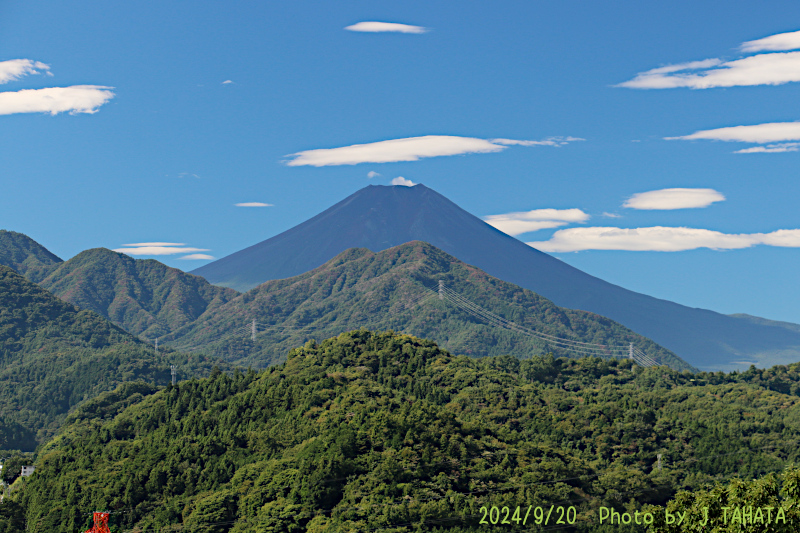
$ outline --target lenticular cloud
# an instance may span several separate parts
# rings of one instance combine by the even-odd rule
[[[123,245],[123,248],[114,249],[113,251],[133,256],[140,255],[163,255],[188,254],[198,252],[206,252],[211,250],[188,247],[184,247],[184,243],[152,242],[145,242],[143,243],[136,243]]]
[[[717,250],[727,250],[748,248],[759,244],[782,247],[800,247],[800,229],[780,230],[769,233],[737,234],[728,234],[707,229],[680,227],[665,227],[657,226],[640,228],[597,227],[581,228],[570,228],[556,231],[549,241],[529,242],[527,244],[539,250],[547,252],[571,252],[585,250],[663,251],[672,252],[706,248]]]
[[[487,216],[483,218],[488,224],[505,233],[513,236],[535,231],[563,226],[572,223],[582,223],[589,219],[589,215],[577,208],[569,209],[555,209],[549,208],[533,210],[525,212],[516,212]]]
[[[729,61],[725,61],[715,58],[658,67],[638,74],[632,79],[617,86],[638,89],[662,89],[683,87],[697,89],[720,87],[766,85],[777,85],[800,81],[800,52],[787,51],[800,48],[800,32],[789,32],[743,43],[740,48],[744,53],[767,52]]]
[[[744,52],[776,51],[800,49],[800,31],[772,35],[768,37],[743,43],[740,48]]]
[[[422,158],[473,153],[499,152],[506,147],[483,139],[464,137],[428,135],[428,136],[398,139],[327,149],[318,149],[303,151],[291,155],[295,158],[288,162],[287,166],[322,166],[349,165],[367,162],[380,163],[418,160]]]
[[[800,122],[790,122],[786,123],[769,123],[753,125],[747,125],[728,127],[699,131],[689,135],[677,137],[667,137],[666,140],[695,140],[700,139],[757,143],[772,143],[786,141],[795,141],[800,140]]]
[[[520,141],[508,139],[493,139],[489,140],[477,138],[439,135],[429,135],[417,137],[404,138],[326,149],[316,149],[303,151],[289,155],[292,159],[286,162],[286,166],[324,166],[351,165],[368,162],[377,163],[416,161],[423,158],[478,153],[488,153],[504,151],[509,145],[537,146],[541,145],[558,147],[582,139],[571,137],[554,137],[539,141]]]
[[[98,108],[114,97],[111,87],[88,85],[80,85],[78,86],[20,90],[22,91],[0,93],[0,115],[7,115],[21,113],[47,113],[54,115],[64,112],[69,112],[70,114],[87,113],[91,114],[97,112]]]
[[[430,30],[424,27],[398,23],[392,23],[372,21],[364,21],[344,28],[345,30],[357,32],[378,33],[390,32],[397,33],[419,34],[428,32]]]
[[[623,204],[624,207],[642,210],[670,210],[692,208],[704,208],[715,202],[724,201],[725,197],[720,193],[712,189],[671,188],[640,193],[636,193]]]

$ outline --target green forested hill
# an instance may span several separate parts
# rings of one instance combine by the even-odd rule
[[[211,285],[204,279],[167,266],[155,260],[140,260],[103,248],[98,248],[85,251],[58,265],[39,284],[62,299],[85,309],[93,311],[107,318],[130,333],[149,340],[160,337],[193,321],[205,312],[210,313],[239,294],[235,290]]]
[[[239,294],[232,289],[214,286],[204,279],[167,266],[155,260],[140,260],[103,248],[89,249],[64,262],[28,236],[0,229],[0,265],[7,266],[40,285],[60,298],[83,309],[94,311],[127,331],[150,341],[176,330],[195,320],[204,312],[210,312]]]
[[[354,328],[391,329],[433,340],[453,353],[480,356],[508,354],[521,357],[551,352],[557,355],[575,356],[583,353],[565,350],[559,343],[549,343],[490,325],[445,301],[425,297],[442,279],[448,288],[496,314],[527,328],[563,339],[627,347],[630,342],[658,361],[678,369],[691,369],[689,365],[667,350],[611,320],[588,312],[560,308],[537,294],[490,276],[426,243],[417,241],[376,253],[363,249],[348,250],[313,271],[292,278],[270,281],[204,314],[196,321],[168,337],[176,348],[202,348],[206,352],[246,366],[263,367],[283,360],[290,349],[311,339],[326,338]],[[252,342],[251,322],[256,319],[258,334]]]
[[[743,531],[750,533],[776,533],[800,531],[800,467],[793,465],[780,474],[770,473],[758,479],[743,479],[738,476],[727,484],[717,483],[713,487],[692,492],[682,491],[663,508],[656,507],[648,508],[654,518],[653,533],[739,533]],[[673,517],[682,516],[681,524],[676,517],[668,523],[665,510]]]
[[[12,231],[0,230],[0,264],[11,268],[31,280],[37,282],[44,278],[49,272],[63,261],[28,236]]]
[[[58,436],[39,450],[36,473],[14,494],[13,519],[26,518],[28,531],[53,533],[78,531],[93,510],[110,510],[116,528],[158,530],[174,524],[183,530],[224,532],[377,531],[483,531],[500,526],[481,524],[483,506],[526,510],[530,506],[574,508],[575,529],[582,531],[641,531],[633,528],[597,528],[600,505],[623,511],[664,504],[681,489],[699,490],[712,481],[737,475],[746,478],[780,470],[800,457],[800,365],[744,374],[680,373],[664,367],[632,370],[614,360],[494,357],[480,358],[454,357],[432,343],[409,336],[361,330],[291,351],[286,362],[260,373],[213,374],[208,379],[194,380],[151,394],[134,387],[105,394],[76,410]],[[543,515],[534,511],[524,529],[531,530]],[[657,454],[663,454],[662,469],[657,469]]]
[[[140,379],[165,385],[170,381],[169,363],[179,364],[181,376],[207,374],[213,364],[174,353],[157,359],[152,348],[91,311],[81,310],[59,299],[5,266],[0,266],[0,449],[31,449],[56,431],[71,408],[83,400],[90,398],[127,380]]]
[[[243,295],[151,260],[139,260],[102,248],[85,251],[63,263],[57,258],[43,267],[46,250],[24,235],[5,232],[6,240],[12,241],[15,261],[8,261],[13,268],[28,263],[40,266],[22,270],[61,299],[104,316],[127,331],[148,340],[172,341],[174,347],[205,352],[239,364],[262,367],[282,361],[289,349],[312,338],[324,338],[355,328],[394,329],[434,340],[455,353],[476,356],[510,354],[520,357],[551,352],[557,355],[584,355],[584,351],[565,350],[561,342],[546,342],[493,326],[446,302],[420,298],[441,279],[450,288],[504,318],[544,334],[568,340],[626,347],[630,342],[656,360],[679,369],[693,368],[665,349],[610,320],[591,313],[559,308],[536,294],[497,279],[463,263],[428,244],[420,242],[409,243],[376,254],[364,249],[348,250],[317,269],[297,277],[271,281]],[[251,341],[253,319],[258,330],[255,342]]]

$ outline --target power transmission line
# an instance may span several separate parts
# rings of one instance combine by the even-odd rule
[[[627,347],[590,343],[558,337],[526,328],[508,320],[483,308],[450,289],[440,279],[438,291],[428,290],[433,294],[437,294],[440,300],[446,299],[462,310],[488,323],[493,326],[502,328],[535,338],[554,345],[561,349],[585,355],[620,357],[629,357],[641,366],[659,366],[658,362],[634,346]],[[620,353],[614,352],[627,352],[627,356]]]
[[[234,330],[223,335],[210,340],[187,346],[183,346],[176,344],[174,348],[180,351],[191,351],[198,348],[202,348],[214,343],[218,343],[235,337],[245,341],[249,333],[251,342],[255,342],[257,335],[268,331],[273,332],[282,332],[286,331],[294,333],[301,333],[307,329],[317,330],[325,328],[315,324],[304,325],[289,325],[269,324],[259,323],[255,317],[252,321],[245,325],[241,325]],[[406,302],[404,308],[391,309],[383,315],[393,317],[407,311],[415,306],[420,304],[433,296],[426,290],[424,293],[413,296]]]
[[[410,298],[405,304],[385,312],[384,316],[393,317],[405,312],[414,307],[437,297],[441,300],[446,300],[461,310],[493,326],[531,337],[560,349],[583,355],[614,357],[628,357],[641,366],[646,367],[660,365],[657,361],[638,348],[586,342],[556,336],[524,327],[487,310],[449,288],[440,280],[437,291],[423,287],[423,292]],[[218,337],[189,346],[176,345],[175,348],[181,351],[190,351],[236,337],[243,340],[249,335],[251,342],[256,342],[257,334],[269,332],[277,334],[300,334],[305,330],[323,330],[325,326],[311,324],[305,325],[263,324],[254,317],[249,324],[241,325],[234,330]]]

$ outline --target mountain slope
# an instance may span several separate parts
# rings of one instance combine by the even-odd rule
[[[454,533],[487,531],[491,524],[480,524],[485,506],[534,508],[571,507],[577,512],[568,524],[548,523],[549,529],[602,533],[640,531],[597,524],[600,505],[633,512],[647,503],[664,504],[679,489],[694,490],[713,480],[738,475],[746,479],[778,470],[798,459],[800,396],[779,393],[742,381],[743,375],[685,374],[662,368],[631,370],[625,364],[592,358],[576,360],[454,357],[430,342],[403,335],[355,331],[293,350],[286,363],[260,373],[214,374],[207,379],[189,381],[130,402],[123,389],[108,393],[76,410],[57,438],[41,448],[35,474],[11,497],[21,505],[19,516],[34,533],[71,533],[86,525],[89,510],[112,510],[112,525],[121,530],[163,531],[175,526],[190,530],[238,533],[258,531],[437,531]],[[536,529],[534,511],[525,529]],[[797,386],[797,367],[791,377]],[[663,469],[655,466],[663,455]]]
[[[729,316],[745,320],[760,325],[765,325],[783,328],[795,332],[800,332],[800,324],[783,321],[777,321],[751,315],[742,313],[728,315]]]
[[[800,360],[800,332],[723,315],[709,310],[691,308],[624,289],[584,273],[499,231],[422,184],[412,187],[369,186],[357,192],[309,220],[274,237],[192,271],[215,284],[246,290],[266,281],[294,276],[315,268],[344,250],[355,247],[364,247],[376,252],[414,240],[425,241],[469,264],[476,266],[491,275],[533,291],[563,307],[586,310],[608,317],[649,338],[701,369],[742,369],[752,364],[767,365]]]
[[[185,273],[154,260],[140,260],[103,248],[98,248],[85,251],[58,265],[39,284],[65,301],[100,314],[129,332],[149,340],[160,337],[193,321],[205,312],[209,312],[235,297],[238,293],[234,290],[211,285],[205,279]]]
[[[37,282],[44,278],[53,268],[63,261],[28,236],[12,231],[0,230],[0,264],[11,268],[31,280]]]
[[[447,301],[439,301],[430,290],[442,280],[446,287],[478,305],[526,328],[561,339],[622,347],[615,354],[627,355],[629,342],[660,362],[682,370],[692,368],[672,353],[607,318],[586,312],[559,308],[541,296],[493,277],[452,257],[427,243],[416,241],[375,253],[362,248],[347,250],[319,268],[296,277],[268,282],[203,315],[195,322],[167,337],[177,349],[203,345],[210,353],[242,365],[264,366],[281,361],[290,348],[313,338],[324,338],[358,327],[399,330],[436,341],[454,353],[475,356],[508,354],[523,358],[548,352],[568,356],[582,356],[590,348],[582,346],[568,351],[560,341],[547,342],[491,325]],[[256,319],[258,334],[252,342],[251,322]]]
[[[157,358],[152,348],[93,312],[79,309],[59,299],[5,266],[0,266],[0,449],[7,448],[30,450],[56,431],[72,407],[124,381],[142,379],[152,383],[166,384],[170,381],[169,363],[177,364],[182,377],[208,374],[213,362],[194,359],[190,364],[186,355],[170,353]]]

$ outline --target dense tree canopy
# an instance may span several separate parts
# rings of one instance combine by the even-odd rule
[[[179,523],[199,530],[237,533],[277,531],[485,531],[503,513],[516,529],[527,512],[525,528],[555,521],[536,510],[555,508],[575,531],[641,531],[629,525],[600,525],[602,507],[622,512],[681,504],[683,491],[697,492],[720,480],[738,476],[747,479],[782,470],[800,456],[800,403],[797,366],[733,374],[689,374],[661,368],[635,369],[612,360],[539,357],[523,360],[507,356],[474,359],[453,356],[432,343],[406,335],[359,330],[293,350],[285,363],[261,372],[212,373],[208,379],[192,380],[155,392],[144,384],[127,385],[76,408],[57,437],[38,450],[37,471],[13,496],[31,531],[72,532],[83,526],[90,511],[110,509],[115,527],[151,529]]]
[[[0,265],[0,449],[20,449],[32,451],[38,444],[54,434],[72,407],[125,381],[140,379],[165,386],[171,380],[169,364],[176,364],[182,377],[189,375],[207,375],[214,364],[207,359],[169,352],[156,355],[153,348],[93,312],[79,309],[63,301],[6,267]]]
[[[201,347],[209,353],[237,364],[259,368],[283,361],[288,351],[312,338],[325,338],[357,328],[401,331],[435,341],[452,353],[476,357],[507,354],[522,358],[535,354],[553,353],[558,356],[579,357],[585,355],[585,347],[574,351],[554,339],[623,347],[621,351],[597,353],[601,356],[626,354],[629,343],[661,362],[679,370],[692,370],[691,366],[671,352],[614,321],[593,313],[559,307],[540,295],[493,277],[423,242],[416,241],[376,253],[363,249],[349,249],[311,272],[286,279],[269,281],[204,314],[196,321],[173,333],[169,338],[176,347]],[[511,322],[551,337],[549,341],[492,325],[474,314],[447,301],[439,301],[431,292],[441,279],[447,287],[472,302]],[[259,334],[252,340],[250,325],[255,318]]]

